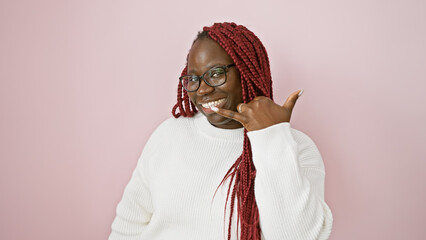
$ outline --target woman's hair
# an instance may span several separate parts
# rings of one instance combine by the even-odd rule
[[[194,42],[200,39],[209,38],[217,42],[227,53],[233,60],[240,73],[241,81],[243,102],[248,103],[257,96],[266,96],[272,99],[272,83],[270,69],[269,59],[265,48],[256,35],[244,26],[233,23],[223,22],[225,23],[216,23],[210,27],[204,27],[202,32],[199,32]],[[242,154],[227,172],[219,186],[223,184],[228,177],[230,180],[226,202],[231,195],[230,215],[228,233],[228,240],[231,236],[231,227],[235,198],[237,198],[238,207],[237,211],[238,221],[241,223],[240,230],[241,239],[246,240],[250,239],[255,240],[260,239],[259,214],[254,193],[254,182],[256,171],[252,159],[252,154],[246,128],[244,131],[244,146]],[[173,108],[172,112],[173,116],[177,118],[181,116],[187,117],[191,117],[197,112],[196,108],[189,98],[181,83],[179,83],[177,93],[177,102]],[[186,65],[180,76],[187,75],[187,67]],[[234,181],[233,189],[231,190]]]

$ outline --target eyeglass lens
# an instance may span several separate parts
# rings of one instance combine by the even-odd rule
[[[226,72],[224,67],[217,67],[212,69],[211,69],[202,75],[202,77],[208,85],[213,86],[218,86],[222,84],[226,81]],[[182,83],[184,88],[188,91],[194,91],[198,90],[200,84],[200,80],[199,77],[195,76],[185,76],[183,77],[182,78]]]

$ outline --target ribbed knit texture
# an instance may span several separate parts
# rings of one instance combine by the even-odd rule
[[[227,193],[228,181],[218,190],[213,200],[213,195],[225,174],[243,151],[243,128],[230,130],[217,128],[211,125],[202,114],[198,113],[193,118],[171,118],[162,123],[152,135],[146,144],[131,178],[124,191],[123,197],[117,207],[117,215],[112,224],[112,232],[108,240],[201,240],[208,239],[217,240],[226,239],[228,224],[223,224],[229,220],[229,210],[224,217],[225,200]],[[249,132],[248,136],[252,146],[253,159],[257,172],[255,183],[255,194],[260,216],[260,224],[263,240],[327,240],[331,232],[333,219],[331,211],[324,201],[324,166],[320,153],[312,140],[305,134],[290,127],[290,123],[280,123],[261,130]],[[236,217],[234,218],[233,233],[232,239],[237,239]]]

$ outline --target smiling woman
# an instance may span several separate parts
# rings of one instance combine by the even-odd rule
[[[199,87],[196,91],[187,92],[192,102],[207,118],[210,123],[215,126],[221,128],[237,128],[242,126],[240,122],[222,116],[213,112],[210,108],[214,106],[236,111],[238,104],[242,103],[242,93],[241,82],[238,70],[235,68],[230,68],[228,67],[220,75],[215,77],[223,80],[218,82],[215,87],[208,84],[206,80],[202,81],[198,81]],[[234,66],[233,60],[218,43],[208,38],[204,37],[194,43],[189,53],[187,62],[188,74],[198,74],[206,72],[208,77],[212,70],[225,66]]]
[[[112,225],[110,240],[127,239],[254,239],[287,239],[291,240],[328,239],[331,232],[333,219],[330,209],[324,201],[324,164],[315,143],[305,134],[290,127],[291,114],[297,100],[304,91],[297,91],[291,94],[283,105],[276,104],[272,99],[272,84],[267,53],[262,43],[249,29],[234,23],[217,23],[199,33],[194,41],[187,57],[187,63],[179,79],[177,102],[172,111],[174,117],[167,120],[158,127],[147,143],[117,208],[117,216]]]

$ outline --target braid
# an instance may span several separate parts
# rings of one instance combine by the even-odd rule
[[[190,103],[189,97],[186,91],[183,90],[183,87],[181,82],[180,81],[178,85],[177,96],[177,102],[174,106],[172,110],[172,115],[176,118],[180,117],[181,116],[188,117],[192,117],[197,111],[195,106],[191,101]],[[183,76],[187,74],[187,67],[185,67],[180,75]],[[179,111],[177,114],[176,111],[179,107]],[[185,104],[185,108],[184,106],[183,104]]]
[[[248,103],[257,96],[266,96],[272,99],[273,98],[269,59],[265,48],[256,35],[245,27],[234,23],[216,23],[210,27],[204,27],[202,32],[200,32],[194,42],[199,39],[204,38],[210,38],[216,41],[227,53],[233,60],[240,73],[243,103]],[[254,181],[256,174],[256,170],[252,160],[252,155],[250,142],[245,128],[244,135],[243,151],[241,155],[231,167],[225,175],[219,186],[223,185],[226,179],[230,178],[225,207],[225,214],[228,201],[230,199],[230,214],[228,232],[228,240],[231,240],[231,226],[235,200],[237,199],[237,223],[237,231],[239,227],[241,240],[260,240],[259,214],[254,193]],[[178,86],[177,102],[172,111],[173,114],[176,118],[180,116],[189,117],[193,116],[197,111],[195,107],[189,99],[185,90],[184,92],[180,82]],[[181,76],[186,75],[187,71],[187,66],[182,72]],[[179,109],[178,113],[175,112]]]

